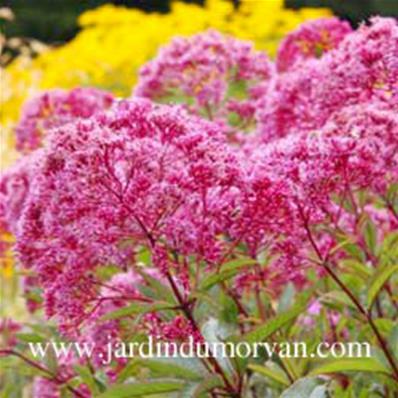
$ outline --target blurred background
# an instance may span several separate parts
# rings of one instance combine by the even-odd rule
[[[59,0],[4,0],[3,5],[12,9],[15,15],[15,21],[2,21],[2,28],[9,36],[30,37],[52,44],[66,41],[72,38],[78,31],[77,19],[80,14],[87,10],[109,3],[130,7],[134,7],[148,12],[153,11],[164,13],[170,12],[170,0],[118,0],[114,1],[100,0],[73,0],[69,1]],[[354,24],[373,15],[381,15],[398,16],[398,0],[285,0],[286,7],[296,9],[306,7],[319,7],[332,9],[334,14],[349,20]],[[184,3],[195,3],[203,6],[204,0],[185,0]],[[266,4],[273,0],[251,0]],[[239,7],[239,0],[232,1],[235,6]]]

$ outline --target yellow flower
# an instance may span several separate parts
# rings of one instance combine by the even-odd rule
[[[18,117],[22,103],[29,97],[41,90],[55,88],[71,88],[77,86],[91,86],[103,88],[121,96],[129,95],[136,80],[139,67],[156,54],[160,46],[168,42],[174,35],[191,35],[211,27],[240,38],[254,41],[258,49],[262,49],[274,55],[279,41],[285,34],[307,19],[329,15],[329,11],[324,9],[304,9],[297,11],[285,9],[282,0],[242,0],[240,8],[236,10],[230,1],[216,0],[207,0],[204,7],[178,2],[172,3],[172,10],[169,14],[149,13],[109,4],[82,14],[78,20],[82,29],[73,40],[60,47],[55,47],[43,52],[33,60],[25,57],[17,59],[3,71],[1,77],[3,94],[0,100],[1,109],[0,120],[2,149],[0,153],[2,157],[2,168],[11,163],[15,157],[13,149],[12,125]]]
[[[5,279],[10,279],[13,275],[13,270],[14,256],[12,251],[11,246],[14,241],[13,235],[6,233],[0,233],[0,241],[9,247],[0,253],[0,274],[2,274]]]

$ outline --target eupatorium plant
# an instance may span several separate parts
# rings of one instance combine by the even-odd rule
[[[395,19],[377,18],[353,31],[347,23],[334,18],[304,24],[282,42],[274,66],[267,56],[252,49],[251,45],[211,30],[189,38],[178,38],[162,49],[155,59],[143,67],[132,98],[117,101],[105,93],[83,89],[69,93],[46,94],[27,107],[16,132],[24,149],[37,148],[1,177],[0,189],[2,231],[16,235],[15,249],[22,272],[28,273],[24,284],[30,310],[37,310],[43,300],[46,319],[55,326],[18,326],[12,330],[12,343],[0,353],[25,362],[35,369],[34,398],[68,396],[83,397],[150,396],[158,393],[165,397],[282,397],[313,396],[361,397],[371,390],[388,398],[396,398],[398,378],[397,325],[398,197],[398,120],[397,116],[398,28]],[[222,358],[214,354],[204,358],[141,358],[116,357],[104,362],[106,344],[123,341],[148,342],[149,338],[180,347],[191,339],[200,346],[209,341],[237,343],[303,341],[310,348],[320,343],[369,342],[371,358],[321,358],[314,356],[291,358],[263,351],[255,358]],[[34,360],[25,352],[23,327],[38,341],[48,337],[96,345],[90,359],[71,355],[54,365]],[[57,105],[45,111],[53,94]],[[240,116],[237,124],[230,117],[232,111]]]
[[[397,23],[395,19],[381,18],[374,18],[370,25],[361,25],[356,32],[346,35],[338,47],[326,53],[320,58],[311,59],[307,62],[302,63],[292,70],[279,74],[273,82],[273,86],[264,96],[263,102],[258,109],[259,129],[265,141],[275,138],[284,136],[294,131],[303,130],[309,131],[320,127],[336,112],[348,105],[363,104],[374,101],[382,102],[387,106],[395,108],[397,104],[397,83],[398,79],[397,54],[398,49],[397,40]]]
[[[165,272],[170,266],[181,267],[182,277],[187,264],[174,264],[168,253],[195,255],[199,261],[217,262],[222,249],[217,237],[231,221],[236,187],[240,182],[238,164],[234,155],[226,145],[217,127],[197,118],[189,116],[183,109],[155,105],[143,100],[117,104],[109,113],[99,114],[90,120],[65,125],[50,134],[41,167],[35,170],[34,188],[26,204],[17,244],[22,262],[35,269],[46,288],[48,315],[58,315],[66,320],[79,320],[84,314],[84,304],[95,295],[96,285],[91,281],[90,274],[96,267],[112,264],[125,268],[132,265],[138,244],[150,248],[156,266]]]
[[[92,88],[77,88],[69,91],[61,90],[54,90],[46,92],[28,101],[23,107],[21,117],[15,129],[17,141],[17,149],[23,152],[27,152],[35,149],[41,146],[43,135],[53,128],[57,127],[80,118],[87,118],[91,116],[96,112],[110,107],[114,100],[113,94]]]
[[[264,53],[254,50],[252,43],[235,39],[229,36],[224,36],[217,32],[211,30],[188,38],[175,38],[171,44],[161,49],[157,58],[143,66],[140,71],[140,79],[134,91],[135,95],[149,98],[163,102],[183,102],[194,112],[206,118],[220,122],[228,132],[228,124],[244,130],[252,124],[255,108],[254,100],[259,90],[272,76],[274,67]]]

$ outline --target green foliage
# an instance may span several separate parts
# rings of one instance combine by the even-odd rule
[[[150,383],[135,383],[119,385],[116,385],[107,390],[106,392],[98,396],[98,398],[127,398],[147,396],[151,396],[163,393],[169,393],[179,391],[184,386],[180,383],[174,382],[152,382]]]

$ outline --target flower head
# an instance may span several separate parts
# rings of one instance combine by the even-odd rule
[[[214,262],[220,251],[219,235],[230,221],[236,191],[240,181],[240,173],[235,156],[225,143],[218,126],[189,115],[179,107],[155,106],[146,100],[122,102],[108,112],[99,114],[90,119],[54,129],[50,135],[43,159],[43,163],[34,180],[35,191],[31,193],[22,218],[17,247],[22,263],[38,272],[45,291],[46,310],[49,316],[56,315],[63,319],[79,321],[87,302],[97,295],[97,288],[92,282],[92,275],[99,266],[109,264],[126,267],[134,261],[134,253],[136,245],[146,245],[155,255],[162,246],[169,251],[187,255],[192,254]],[[165,256],[162,267],[170,266],[175,261]]]
[[[306,60],[310,58],[319,58],[324,54],[332,49],[336,48],[348,33],[353,32],[348,22],[339,20],[338,18],[332,17],[330,18],[323,18],[306,22],[301,25],[294,31],[288,34],[282,41],[279,47],[276,63],[278,72],[284,72],[292,69]]]
[[[101,90],[90,88],[78,88],[68,91],[58,89],[46,92],[28,101],[23,108],[21,117],[16,127],[17,149],[24,152],[28,152],[41,146],[43,136],[47,134],[49,130],[80,118],[84,119],[89,117],[99,110],[106,109],[111,106],[114,100],[113,95]]]
[[[277,75],[270,84],[270,88],[265,93],[258,112],[259,131],[263,141],[267,141],[301,131],[309,131],[322,127],[330,117],[347,106],[378,102],[396,110],[398,102],[398,64],[396,60],[398,52],[398,26],[396,20],[385,18],[373,18],[369,26],[364,24],[357,30],[346,35],[337,48],[327,52],[321,59],[311,59],[284,73]]]
[[[149,62],[141,68],[139,81],[134,93],[139,96],[150,98],[159,101],[173,101],[185,103],[195,112],[208,118],[228,124],[228,119],[233,113],[242,120],[250,120],[254,114],[254,104],[250,102],[251,95],[249,91],[262,82],[267,82],[273,73],[273,67],[265,54],[254,50],[251,43],[235,39],[229,36],[225,36],[216,31],[211,30],[186,38],[180,37],[174,39],[171,44],[162,48],[157,58]]]

